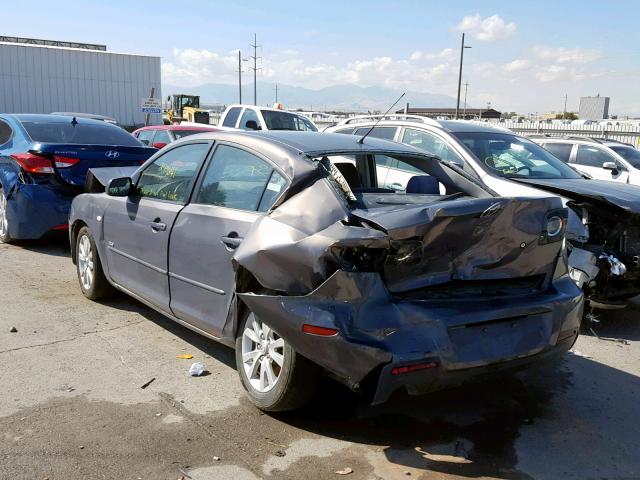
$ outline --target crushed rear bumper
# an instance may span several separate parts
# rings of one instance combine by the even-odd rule
[[[484,298],[462,298],[432,301],[398,300],[390,294],[378,274],[337,271],[312,293],[302,296],[278,296],[239,293],[238,297],[258,316],[264,320],[291,344],[296,351],[323,367],[354,389],[379,371],[374,403],[384,402],[396,389],[405,388],[410,393],[417,394],[465,381],[492,371],[518,367],[552,354],[568,350],[577,336],[582,316],[583,294],[566,274],[552,282],[552,287],[543,293],[515,298],[488,299]],[[302,333],[304,323],[340,330],[338,335],[326,337]],[[391,375],[392,368],[431,361],[436,367],[397,375]]]

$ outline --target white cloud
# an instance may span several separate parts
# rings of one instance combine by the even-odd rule
[[[535,46],[532,50],[534,54],[538,59],[552,63],[563,64],[584,64],[591,63],[601,58],[602,54],[599,50],[593,49],[571,48],[540,46]]]
[[[514,73],[529,69],[533,63],[529,60],[525,59],[516,59],[508,63],[503,66],[503,70]]]
[[[479,14],[465,16],[455,28],[455,30],[469,34],[473,38],[480,41],[493,41],[505,39],[511,36],[515,33],[517,28],[515,22],[507,22],[497,14],[484,18]]]
[[[316,63],[295,55],[280,57],[265,58],[257,77],[262,80],[269,79],[288,84],[302,86],[309,88],[321,88],[326,86],[344,83],[352,83],[364,86],[379,85],[423,91],[437,91],[450,90],[457,77],[455,64],[448,59],[453,51],[446,49],[439,52],[427,54],[416,52],[408,59],[397,59],[387,56],[356,60],[345,64],[323,63]],[[194,86],[206,83],[235,83],[237,79],[237,55],[232,54],[222,55],[208,50],[174,49],[173,56],[162,64],[163,81],[168,84],[186,86]],[[438,62],[434,64],[417,64],[415,59],[427,57]]]
[[[453,48],[446,48],[438,52],[429,52],[415,51],[410,55],[409,59],[412,61],[418,61],[424,59],[432,61],[434,60],[445,61],[449,61],[455,59],[455,54]]]
[[[286,49],[281,52],[285,55],[293,56],[298,55],[301,53],[297,50],[293,49]]]

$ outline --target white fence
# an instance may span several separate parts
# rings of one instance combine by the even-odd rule
[[[588,125],[581,125],[554,123],[536,122],[524,122],[506,121],[502,122],[492,121],[491,123],[507,128],[515,132],[526,135],[533,134],[544,134],[552,136],[580,136],[596,138],[607,138],[631,144],[637,148],[640,147],[640,126],[631,124],[605,125],[596,124]]]

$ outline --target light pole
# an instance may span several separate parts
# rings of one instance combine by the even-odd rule
[[[459,110],[460,104],[461,86],[462,72],[463,64],[464,50],[467,48],[473,48],[470,46],[465,46],[465,35],[466,34],[462,33],[460,58],[459,75],[458,81],[457,98],[455,117],[455,119],[459,119]]]

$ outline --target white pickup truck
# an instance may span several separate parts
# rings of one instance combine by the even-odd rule
[[[309,119],[303,115],[274,108],[238,104],[229,106],[223,113],[218,124],[218,128],[252,130],[269,130],[318,131],[316,125]]]

